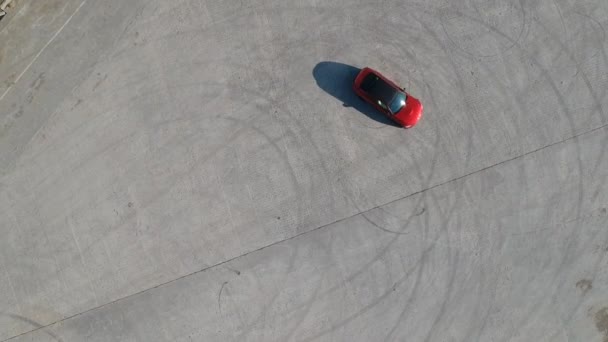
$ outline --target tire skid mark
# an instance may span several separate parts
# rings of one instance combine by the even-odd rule
[[[455,194],[452,206],[447,213],[441,213],[441,205],[437,203],[437,211],[443,219],[442,227],[446,238],[446,254],[448,257],[448,279],[447,288],[442,302],[439,311],[429,329],[424,341],[429,341],[432,339],[435,327],[441,322],[446,311],[445,310],[451,298],[453,292],[459,260],[459,253],[457,249],[453,251],[450,242],[448,227],[454,213],[462,202],[460,199],[463,195],[466,188],[465,182],[461,182],[454,191]],[[462,96],[460,96],[463,100],[465,106],[469,111],[473,111],[466,100],[467,99],[466,88],[463,80],[455,64],[450,51],[441,41],[436,33],[420,18],[416,18],[416,20],[428,34],[441,48],[451,64],[453,72],[457,79],[458,89]],[[465,170],[469,168],[470,158],[470,152],[465,155],[464,168]],[[387,337],[388,341],[399,323],[398,320],[391,332]],[[469,135],[467,151],[471,151],[471,135]],[[457,232],[461,226],[457,223],[454,228]],[[417,298],[413,290],[411,298]],[[405,308],[401,315],[405,315]],[[420,282],[418,282],[416,289],[417,289]]]
[[[327,293],[328,293],[334,289],[329,289],[331,290],[326,292]],[[374,262],[378,259],[376,257],[373,262]],[[366,268],[368,267],[364,267],[364,269],[362,269],[362,271]],[[372,263],[368,264],[371,265],[371,264]]]
[[[494,54],[484,55],[478,54],[474,54],[461,47],[461,46],[454,41],[445,25],[446,13],[453,12],[459,15],[467,17],[468,20],[471,17],[463,15],[461,11],[452,9],[441,9],[444,13],[439,15],[440,23],[445,35],[455,48],[468,55],[473,57],[480,58],[491,58],[503,54],[516,46],[521,42],[527,27],[527,14],[525,8],[525,4],[524,0],[519,0],[520,8],[521,10],[522,22],[519,34],[516,39],[507,39],[511,42],[509,46],[505,47],[501,51]],[[475,21],[484,25],[491,26],[484,21],[478,19]]]

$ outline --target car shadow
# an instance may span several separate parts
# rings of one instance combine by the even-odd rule
[[[341,63],[328,61],[317,63],[313,70],[313,76],[318,86],[326,92],[342,102],[344,107],[352,107],[373,120],[391,126],[398,127],[400,126],[377,110],[371,105],[359,98],[353,90],[353,83],[357,75],[361,69],[356,67]]]

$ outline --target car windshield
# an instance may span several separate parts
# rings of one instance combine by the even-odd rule
[[[372,98],[379,100],[384,104],[388,106],[392,114],[397,113],[405,104],[406,96],[402,93],[386,82],[374,73],[369,73],[361,83],[361,89],[368,93]]]
[[[405,106],[406,100],[406,96],[405,94],[401,92],[397,92],[394,97],[390,105],[390,109],[391,113],[396,113],[400,110]]]

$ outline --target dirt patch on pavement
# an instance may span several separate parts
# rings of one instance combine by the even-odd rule
[[[608,307],[605,307],[597,312],[595,315],[595,323],[598,330],[604,335],[603,340],[603,342],[608,342]]]

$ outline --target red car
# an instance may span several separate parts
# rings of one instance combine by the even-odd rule
[[[394,121],[405,128],[411,128],[422,118],[423,107],[420,101],[406,93],[404,88],[398,86],[375,70],[366,67],[360,71],[355,80],[353,86],[355,92],[360,98],[369,103],[385,114]]]

